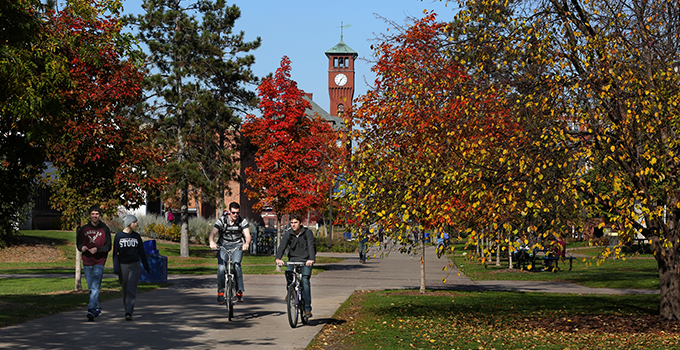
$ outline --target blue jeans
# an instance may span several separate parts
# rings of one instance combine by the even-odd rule
[[[366,252],[367,254],[368,241],[366,240],[361,240],[359,243],[359,255],[360,261],[364,261],[367,259]]]
[[[237,292],[244,292],[245,290],[243,282],[243,276],[241,266],[242,256],[243,254],[241,249],[237,249],[232,254],[233,267],[236,280],[236,288]],[[218,266],[217,279],[218,293],[225,293],[225,282],[226,263],[228,260],[228,256],[226,251],[220,250],[217,256],[218,260]],[[227,249],[233,249],[236,245],[223,245]],[[243,246],[239,242],[238,246]]]
[[[308,266],[304,265],[306,266],[302,266],[301,273],[302,271],[302,297],[304,301],[304,305],[305,311],[311,311],[312,309],[311,303],[312,303],[311,293],[311,289],[310,280],[312,272],[312,266]],[[288,272],[286,275],[287,285],[291,284],[292,278]],[[294,266],[289,264],[286,271],[294,271]]]
[[[104,265],[92,265],[90,266],[83,266],[84,271],[87,285],[89,290],[89,298],[88,311],[97,309],[101,309],[99,297],[99,292],[103,276]]]

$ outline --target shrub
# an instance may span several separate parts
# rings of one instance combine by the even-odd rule
[[[145,226],[146,231],[146,235],[152,238],[167,240],[175,242],[180,242],[181,238],[181,228],[179,225],[171,224],[162,224],[150,223]],[[190,230],[188,235],[191,237]]]
[[[167,240],[177,242],[181,242],[181,226],[169,223],[165,217],[153,213],[148,215],[137,215],[138,225],[137,231],[143,236],[153,239]],[[214,219],[206,219],[202,217],[190,217],[188,225],[189,239],[199,244],[208,244],[208,236],[214,224]],[[112,233],[117,233],[123,229],[123,219],[124,213],[120,216],[104,222],[110,227]]]
[[[152,238],[164,239],[159,237],[154,236],[155,233],[153,229],[149,230],[149,226],[153,228],[156,225],[170,225],[164,217],[160,215],[152,214],[143,215],[137,216],[138,220],[138,232],[142,235]]]
[[[208,236],[214,225],[215,219],[211,218],[210,219],[206,219],[202,217],[192,217],[189,221],[189,231],[193,233],[191,237],[196,243],[208,245]]]
[[[358,241],[349,241],[341,237],[336,238],[332,240],[332,245],[329,250],[328,243],[328,237],[316,236],[315,239],[316,248],[318,252],[330,252],[351,253],[356,251],[358,247]]]

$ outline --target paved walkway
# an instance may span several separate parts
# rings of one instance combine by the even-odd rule
[[[312,277],[313,315],[310,324],[291,329],[288,325],[284,302],[285,278],[281,275],[245,275],[244,282],[246,287],[245,302],[236,306],[235,321],[229,322],[225,317],[226,308],[216,303],[215,276],[194,276],[172,275],[168,277],[173,286],[138,295],[133,322],[125,321],[121,298],[103,303],[104,314],[94,322],[87,322],[84,309],[56,314],[9,327],[0,328],[0,348],[17,349],[132,349],[304,349],[334,314],[338,307],[356,290],[420,288],[420,264],[418,258],[394,251],[386,256],[378,254],[366,264],[360,264],[357,254],[318,253],[321,255],[344,257],[346,261],[331,265],[329,270]],[[549,282],[488,281],[474,282],[464,276],[459,276],[456,268],[442,269],[449,262],[437,259],[433,248],[427,248],[425,270],[427,289],[478,290],[504,290],[529,292],[582,293],[658,293],[658,291],[636,290],[593,289],[569,283]]]

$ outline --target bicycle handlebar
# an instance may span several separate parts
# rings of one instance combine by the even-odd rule
[[[242,250],[242,246],[235,246],[234,248],[228,249],[223,246],[220,246],[216,249],[210,249],[214,251],[220,250],[229,251]]]

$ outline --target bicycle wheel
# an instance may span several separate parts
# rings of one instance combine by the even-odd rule
[[[289,286],[288,289],[287,304],[287,308],[288,320],[291,328],[295,328],[297,326],[299,309],[298,308],[298,296],[297,291],[294,286]]]
[[[226,290],[226,305],[228,313],[228,320],[231,321],[233,317],[233,313],[234,299],[235,295],[234,290],[235,288],[233,278],[232,276],[228,276]]]

